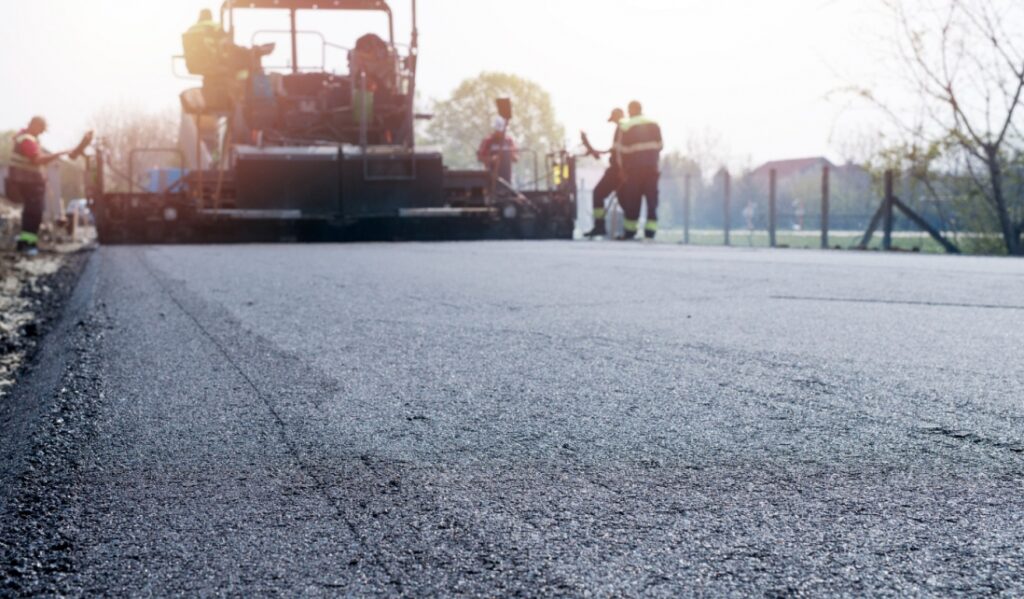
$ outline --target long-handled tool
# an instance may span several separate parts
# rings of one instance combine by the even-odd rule
[[[68,159],[75,160],[82,156],[86,149],[92,144],[94,136],[94,131],[88,131],[82,138],[76,147],[68,153]]]

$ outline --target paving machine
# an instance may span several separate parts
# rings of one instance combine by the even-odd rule
[[[415,146],[415,125],[420,116],[414,109],[418,55],[416,0],[411,1],[412,36],[408,45],[395,43],[393,10],[385,0],[228,0],[221,8],[221,26],[215,31],[191,31],[183,36],[185,66],[192,77],[202,77],[203,86],[181,93],[182,119],[179,147],[134,149],[129,164],[136,165],[135,156],[163,154],[174,176],[143,187],[131,166],[116,190],[101,143],[90,160],[90,199],[101,243],[141,243],[284,240],[380,240],[403,239],[572,238],[576,210],[575,161],[567,152],[533,153],[535,183],[522,190],[488,170],[453,170],[445,168],[441,151]],[[330,11],[372,11],[387,18],[386,35],[364,34],[351,48],[335,44],[318,31],[298,28],[297,18],[316,19]],[[255,10],[261,19],[283,19],[284,29],[257,31],[248,47],[236,45],[236,18]],[[347,54],[347,73],[326,65],[327,52]],[[287,43],[257,45],[260,34],[276,34]],[[284,67],[265,65],[270,55],[288,57]],[[311,50],[319,62],[304,64],[299,52]],[[501,101],[499,109],[507,114],[512,107]]]

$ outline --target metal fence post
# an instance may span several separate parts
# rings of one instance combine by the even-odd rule
[[[684,244],[690,244],[691,210],[692,176],[691,174],[685,174],[685,181],[683,215],[684,234],[683,241]]]
[[[773,248],[777,247],[777,170],[772,168],[769,172],[769,245]]]
[[[829,249],[830,209],[830,170],[829,166],[824,166],[822,176],[822,193],[821,216],[821,249]]]
[[[894,180],[894,173],[891,169],[885,172],[885,197],[883,207],[883,224],[884,228],[883,245],[883,249],[887,251],[892,249],[893,216]]]
[[[728,246],[731,245],[730,233],[731,223],[731,176],[728,170],[723,169],[724,187],[724,245]]]

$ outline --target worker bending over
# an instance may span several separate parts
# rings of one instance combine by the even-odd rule
[[[643,115],[642,106],[639,102],[633,100],[628,107],[629,117],[620,123],[620,133],[618,152],[623,180],[619,193],[619,200],[625,214],[623,239],[634,239],[637,234],[642,203],[646,200],[647,212],[645,235],[646,239],[654,239],[658,229],[657,209],[659,200],[660,154],[663,148],[662,132],[659,125],[653,120]]]
[[[619,145],[621,133],[620,122],[625,118],[625,113],[619,108],[614,108],[607,122],[616,124],[613,140],[612,149],[604,152],[599,152],[589,147],[589,142],[584,142],[588,144],[589,155],[598,160],[602,154],[610,154],[610,163],[603,176],[594,189],[592,199],[594,226],[590,232],[585,233],[585,237],[593,238],[606,235],[606,200],[619,189],[622,179],[619,157],[617,151]]]
[[[38,138],[47,130],[47,124],[44,118],[37,116],[32,118],[27,128],[20,131],[14,136],[14,144],[6,187],[8,196],[23,207],[21,232],[17,239],[17,250],[30,256],[38,254],[39,233],[43,216],[46,187],[46,181],[43,168],[67,153],[45,154]]]

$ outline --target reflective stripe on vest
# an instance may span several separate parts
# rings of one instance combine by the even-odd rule
[[[617,148],[620,163],[624,171],[629,173],[657,171],[659,167],[660,153],[663,149],[662,136],[660,126],[653,120],[642,115],[620,121],[621,136]]]
[[[621,152],[627,154],[645,151],[661,151],[663,147],[658,123],[650,118],[641,115],[621,121],[619,125],[621,133],[617,149]],[[632,131],[645,125],[649,126],[646,131]],[[631,130],[634,134],[630,135]],[[637,136],[641,137],[637,140]]]
[[[37,234],[26,232],[21,232],[17,238],[17,241],[25,243],[31,245],[38,245],[39,238]]]
[[[187,34],[206,33],[220,32],[221,28],[215,21],[199,21],[188,29]]]
[[[654,120],[640,114],[639,116],[633,117],[620,121],[619,126],[622,133],[626,133],[635,126],[646,124],[658,124]]]
[[[20,150],[21,144],[25,141],[30,141],[36,144],[38,149],[39,143],[37,137],[27,132],[18,133],[14,138],[14,149],[11,156],[11,166],[23,170],[41,174],[42,170],[32,159],[22,154]]]
[[[620,154],[629,155],[646,151],[659,151],[663,150],[663,142],[659,141],[654,141],[648,142],[634,144],[620,148]]]

